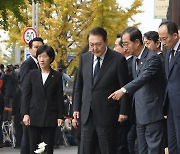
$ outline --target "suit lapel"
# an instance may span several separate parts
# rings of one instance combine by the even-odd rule
[[[170,66],[169,71],[170,72],[174,65],[176,61],[179,56],[180,55],[178,51],[177,51],[175,56],[172,61],[172,65]]]
[[[37,80],[39,80],[39,84],[40,82],[43,87],[42,75],[41,74],[41,70],[39,69],[37,77]]]
[[[136,58],[134,56],[132,63],[132,67],[133,75],[133,79],[137,77],[136,66]]]
[[[179,45],[174,58],[172,59],[172,63],[170,67],[169,68],[169,73],[170,73],[174,65],[180,54],[179,49],[180,51],[180,45]],[[169,65],[169,60],[168,63]]]
[[[146,57],[148,53],[148,49],[146,47],[143,52],[140,60],[138,65],[137,74],[139,73],[146,60]]]
[[[168,79],[169,73],[169,61],[170,51],[168,51],[170,50],[166,51],[165,64],[165,68],[166,76]]]
[[[111,52],[112,52],[109,48],[106,53],[101,67],[97,76],[96,82],[95,80],[93,87],[94,86],[98,83],[98,82],[102,76],[106,71],[110,65],[112,61],[111,60],[112,54],[111,56]]]
[[[42,89],[42,92],[44,95],[45,96],[43,83],[42,79],[41,70],[39,69],[37,76],[38,77],[34,80],[37,80],[39,84],[39,85],[41,88],[39,89]]]
[[[54,71],[51,69],[47,79],[44,84],[44,88],[45,88],[50,84],[53,79],[54,81]]]
[[[88,69],[86,70],[87,74],[87,78],[89,78],[90,84],[93,85],[93,59],[94,61],[93,57],[94,58],[92,53],[90,51],[88,56],[89,57],[85,60],[83,65],[86,66],[84,65],[88,66],[84,69]]]
[[[34,69],[40,68],[38,66],[31,56],[30,55],[29,60],[31,64],[30,66]]]

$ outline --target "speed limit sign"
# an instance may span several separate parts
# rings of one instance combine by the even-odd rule
[[[25,44],[29,45],[29,42],[36,37],[38,37],[38,35],[36,29],[35,29],[32,27],[27,27],[24,32],[23,37],[23,41],[24,39]]]

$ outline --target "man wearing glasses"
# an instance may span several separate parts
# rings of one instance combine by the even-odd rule
[[[166,75],[167,83],[165,98],[165,109],[167,112],[167,118],[168,138],[168,146],[169,154],[179,154],[180,152],[180,97],[180,47],[180,42],[178,34],[178,29],[177,24],[171,21],[165,21],[160,24],[158,32],[159,34],[160,39],[163,45],[168,49],[166,53],[165,62],[165,71]]]

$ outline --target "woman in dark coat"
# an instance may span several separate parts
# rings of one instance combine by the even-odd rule
[[[23,119],[24,125],[29,126],[30,148],[30,154],[34,154],[34,152],[37,148],[37,144],[44,141],[47,145],[45,150],[47,154],[53,154],[53,150],[55,131],[56,126],[61,126],[62,123],[64,107],[63,102],[63,97],[62,78],[60,73],[52,69],[50,65],[53,61],[55,57],[55,53],[52,47],[45,45],[43,45],[38,48],[36,55],[40,68],[35,70],[30,71],[23,87],[22,92],[22,105],[24,118]]]

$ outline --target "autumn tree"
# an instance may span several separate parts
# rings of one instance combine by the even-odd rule
[[[26,7],[27,7],[26,2],[25,4],[25,0],[0,0],[0,25],[3,26],[3,27],[6,31],[8,27],[9,26],[7,21],[8,19],[8,11],[12,12],[15,18],[16,16],[17,20],[26,24],[27,24],[27,22],[24,17],[25,16],[21,15],[21,10]],[[44,1],[49,2],[53,2],[53,0],[34,0],[34,2],[39,1],[39,2]],[[29,3],[32,3],[32,0],[28,0]]]
[[[87,35],[90,29],[95,26],[99,26],[105,28],[108,33],[109,45],[114,44],[115,37],[118,32],[122,32],[122,30],[128,26],[128,21],[133,20],[132,16],[136,14],[142,12],[138,9],[142,4],[142,0],[134,0],[134,2],[130,8],[120,8],[116,1],[116,0],[89,0],[84,1],[76,0],[54,0],[52,4],[46,1],[41,2],[39,6],[39,36],[46,40],[47,44],[52,46],[55,50],[57,54],[55,62],[53,64],[55,68],[60,60],[62,60],[68,68],[69,73],[73,72],[73,67],[78,65],[78,56],[82,49],[87,43]],[[7,20],[9,25],[8,28],[10,38],[8,41],[10,46],[14,42],[21,48],[23,48],[24,44],[22,40],[22,35],[25,27],[30,26],[32,22],[31,17],[31,5],[28,0],[24,0],[25,4],[27,7],[20,10],[20,12],[23,18],[26,19],[26,22],[20,22],[14,15],[11,11],[8,11],[9,18]],[[74,58],[70,61],[68,61],[68,53],[73,53],[75,54]],[[134,26],[139,23],[134,22]]]
[[[4,63],[3,62],[3,55],[1,47],[0,48],[0,64]]]

